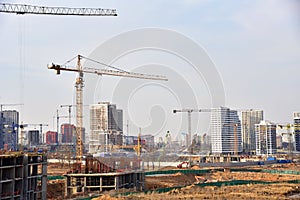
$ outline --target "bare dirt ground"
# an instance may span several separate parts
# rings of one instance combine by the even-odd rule
[[[293,184],[274,184],[272,185],[248,185],[213,187],[210,186],[206,187],[200,187],[193,185],[188,186],[181,189],[175,189],[169,192],[160,194],[156,193],[144,194],[135,194],[130,196],[124,197],[120,197],[120,199],[129,200],[146,199],[144,200],[157,199],[161,199],[165,200],[170,199],[241,199],[245,200],[260,199],[291,199],[290,196],[297,193],[300,193],[299,185]],[[300,197],[297,198],[300,199]]]
[[[70,172],[71,166],[67,165],[67,164],[63,166],[62,166],[58,163],[56,164],[48,164],[47,169],[47,175],[56,175],[54,176],[66,174],[69,170]]]
[[[161,188],[180,186],[184,186],[183,188],[172,190],[166,193],[160,193],[150,192],[147,194],[139,193],[124,197],[120,197],[116,198],[117,194],[113,191],[106,193],[99,197],[94,199],[108,200],[113,199],[118,199],[130,200],[143,199],[147,200],[154,199],[236,199],[241,199],[245,200],[256,199],[300,199],[300,195],[294,198],[291,198],[292,195],[300,194],[300,184],[292,184],[282,183],[266,185],[258,184],[252,184],[233,186],[223,186],[219,187],[213,186],[200,187],[195,185],[195,183],[208,182],[228,181],[233,180],[246,180],[269,181],[277,181],[300,180],[300,175],[282,174],[273,174],[261,172],[231,172],[229,168],[222,171],[213,170],[209,173],[204,175],[190,174],[183,174],[179,172],[171,175],[151,176],[146,176],[145,185],[145,190],[153,190]],[[49,181],[48,188],[48,194],[47,199],[62,199],[64,183],[58,180],[56,181]],[[286,164],[282,165],[275,165],[271,166],[253,167],[259,169],[264,169],[289,170],[300,171],[300,165],[290,164]],[[68,171],[68,168],[62,169],[57,168],[54,166],[49,166],[48,170],[50,175],[62,175],[63,173]],[[165,170],[178,169],[172,167],[166,167],[160,170]],[[200,169],[197,167],[192,167],[195,169]],[[197,176],[198,180],[194,177]]]
[[[64,180],[48,180],[47,187],[47,199],[52,200],[50,199],[56,200],[63,199],[64,187]],[[61,167],[61,165],[57,164],[48,164],[47,169],[47,175],[50,176],[61,176],[66,173],[71,170],[70,169],[68,165]]]
[[[64,187],[64,180],[57,180],[53,181],[48,181],[47,188],[47,199],[55,199],[60,200],[58,199],[63,199]]]

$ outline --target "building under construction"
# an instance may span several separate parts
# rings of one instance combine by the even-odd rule
[[[0,192],[1,194],[0,199],[18,200],[19,199],[40,199],[45,200],[47,193],[47,160],[46,156],[42,153],[32,152],[33,153],[11,152],[2,152],[0,155]]]
[[[82,195],[95,192],[102,192],[108,190],[117,190],[123,188],[133,188],[138,191],[142,191],[144,187],[145,178],[142,170],[140,170],[140,165],[139,158],[135,157],[131,158],[120,155],[116,155],[108,158],[102,157],[95,158],[92,156],[88,156],[85,160],[85,165],[83,173],[70,173],[65,175],[66,179],[65,186],[65,195],[68,197],[75,195],[82,194]]]

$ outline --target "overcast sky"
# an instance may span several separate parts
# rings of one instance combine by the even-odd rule
[[[214,64],[223,84],[225,97],[224,105],[231,108],[251,108],[264,110],[265,118],[274,122],[292,122],[292,111],[300,111],[299,75],[300,71],[300,4],[297,0],[234,1],[184,0],[172,1],[51,1],[5,1],[10,3],[52,6],[117,8],[118,17],[87,17],[30,15],[0,14],[0,66],[1,72],[0,103],[23,103],[21,107],[6,107],[10,109],[15,108],[21,112],[21,120],[25,123],[49,123],[49,129],[53,129],[53,117],[61,104],[75,104],[74,80],[77,74],[66,72],[59,76],[45,67],[51,62],[62,63],[79,54],[87,56],[95,54],[95,50],[111,38],[129,31],[151,27],[169,30],[185,36],[198,44]],[[197,77],[186,63],[180,64],[180,59],[167,53],[152,50],[128,54],[112,63],[122,69],[149,73],[162,74],[173,78],[180,74],[195,97],[195,102],[188,106],[189,95],[188,91],[184,100],[176,98],[181,88],[174,83],[166,87],[157,87],[153,81],[150,85],[143,81],[143,90],[132,89],[130,99],[121,99],[125,104],[116,99],[117,106],[124,110],[124,125],[128,119],[132,134],[136,134],[138,126],[144,128],[145,132],[163,135],[169,129],[176,138],[182,132],[186,132],[186,114],[172,114],[172,108],[189,107],[207,108],[212,106],[210,93],[205,78],[197,84]],[[112,86],[118,93],[117,84],[124,80],[113,77],[106,77],[97,79],[97,90],[92,99],[96,101],[110,101]],[[203,133],[207,131],[209,114],[193,114],[193,132]],[[158,68],[152,71],[146,70],[149,63],[167,66],[165,70]],[[67,109],[60,109],[60,115],[67,115]],[[101,54],[96,57],[101,60]],[[120,41],[120,48],[124,45]],[[67,118],[60,121],[67,122]]]

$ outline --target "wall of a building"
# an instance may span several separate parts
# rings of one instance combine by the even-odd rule
[[[235,133],[237,136],[238,153],[242,151],[241,140],[241,124],[239,118],[237,114],[237,111],[224,107],[220,107],[218,108],[213,108],[211,112],[211,121],[210,130],[212,149],[212,153],[221,154],[227,153],[234,154],[235,138]],[[235,128],[236,125],[236,130]]]

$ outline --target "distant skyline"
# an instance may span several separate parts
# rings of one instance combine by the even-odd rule
[[[121,0],[111,1],[33,1],[25,0],[21,1],[7,1],[7,3],[14,3],[51,6],[116,8],[118,17],[86,17],[64,16],[20,15],[0,13],[0,38],[1,48],[0,65],[1,73],[0,96],[0,104],[11,103],[21,103],[25,105],[16,107],[4,107],[4,109],[15,109],[20,111],[21,122],[34,124],[39,123],[48,123],[51,130],[57,126],[53,124],[53,117],[60,108],[60,115],[68,115],[67,108],[61,109],[60,104],[75,104],[75,90],[74,85],[76,74],[66,72],[57,77],[53,71],[47,69],[47,64],[51,62],[62,64],[78,54],[89,56],[103,43],[113,37],[129,31],[151,27],[175,31],[191,39],[204,49],[213,63],[221,78],[225,93],[225,106],[231,108],[259,109],[264,111],[264,119],[276,122],[293,122],[293,111],[300,111],[300,95],[298,91],[300,68],[300,2],[295,0],[238,1],[222,1],[208,0],[198,1],[192,0],[170,1],[133,1],[129,4]],[[180,137],[180,132],[187,132],[186,122],[188,117],[184,114],[173,114],[170,108],[179,109],[180,104],[168,90],[157,83],[149,85],[145,82],[125,81],[126,84],[143,84],[143,90],[133,90],[129,99],[125,99],[129,106],[120,108],[124,110],[124,133],[129,114],[131,119],[130,124],[133,134],[137,134],[137,127],[142,127],[148,133],[160,131],[159,135],[163,136],[167,129],[176,134],[171,137]],[[148,50],[147,51],[133,52],[118,59],[113,64],[123,69],[156,74],[174,72],[175,75],[163,74],[174,78],[178,73],[196,99],[196,105],[203,108],[212,107],[211,97],[204,80],[194,75],[190,66],[171,55],[163,52]],[[123,79],[112,77],[103,77],[96,80],[97,86],[93,99],[99,101],[106,101],[113,98],[112,88],[118,87],[117,83],[124,83]],[[209,113],[193,114],[193,132],[203,133],[207,132],[209,121]],[[161,125],[158,120],[156,126],[152,125],[156,116],[163,116],[165,121],[161,130],[157,127]],[[159,67],[152,72],[149,67],[154,63]],[[163,65],[167,70],[159,70]],[[85,108],[85,118],[89,108]],[[68,119],[62,119],[61,122],[68,122]],[[118,102],[112,102],[119,107]],[[115,49],[107,49],[108,52]]]

